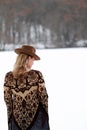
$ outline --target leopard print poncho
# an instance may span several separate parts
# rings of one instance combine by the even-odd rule
[[[14,118],[18,125],[21,129],[22,130],[26,130],[30,125],[34,119],[36,113],[38,108],[39,102],[41,102],[43,106],[43,107],[48,114],[48,95],[46,90],[44,81],[42,73],[39,71],[33,70],[29,70],[31,71],[27,72],[19,78],[17,79],[13,76],[12,72],[8,72],[5,77],[4,86],[4,97],[7,107],[8,118],[8,122],[10,121],[12,116],[14,116]]]

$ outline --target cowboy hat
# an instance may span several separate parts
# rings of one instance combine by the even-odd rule
[[[28,55],[29,55],[35,58],[35,60],[40,60],[40,57],[39,56],[35,54],[36,50],[34,47],[28,45],[24,45],[20,48],[16,48],[15,51],[17,54],[21,54],[22,53]]]

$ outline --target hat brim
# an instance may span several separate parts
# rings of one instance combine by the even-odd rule
[[[21,53],[32,56],[32,58],[33,56],[35,60],[40,60],[40,57],[34,53],[33,53],[30,51],[24,50],[26,49],[17,48],[16,50],[15,48],[15,52],[18,54],[22,54]]]

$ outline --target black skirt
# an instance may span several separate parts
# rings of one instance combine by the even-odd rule
[[[31,124],[26,130],[50,130],[49,123],[49,117],[45,111],[41,104],[40,104],[38,108],[37,112],[32,123]],[[8,130],[24,130],[20,128],[14,118],[14,117],[13,115],[8,125]]]

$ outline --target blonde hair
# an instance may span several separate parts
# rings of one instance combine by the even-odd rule
[[[13,72],[14,77],[16,77],[16,78],[23,74],[23,72],[27,71],[26,70],[27,62],[27,60],[29,56],[25,54],[19,54],[16,59],[16,61],[14,65]]]

